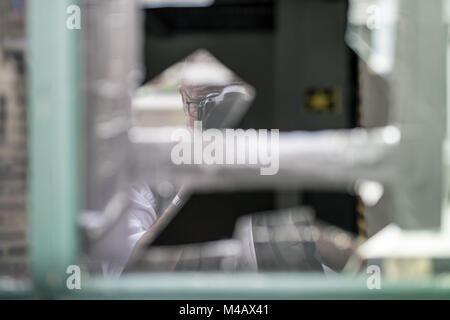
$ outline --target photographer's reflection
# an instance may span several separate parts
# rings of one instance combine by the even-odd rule
[[[200,49],[185,60],[180,78],[179,93],[181,97],[187,127],[195,131],[195,124],[200,122],[203,129],[216,128],[230,128],[236,125],[254,97],[253,89],[238,78],[227,68],[220,63],[212,55]],[[153,241],[158,234],[171,220],[183,206],[190,196],[189,186],[185,184],[180,189],[166,209],[150,228],[142,235],[134,250],[135,255]],[[179,254],[174,250],[175,255]]]
[[[179,78],[179,92],[181,99],[187,127],[194,130],[194,122],[201,122],[203,129],[232,127],[241,119],[253,97],[253,89],[241,81],[228,69],[207,52],[203,50],[199,50],[185,59]],[[163,199],[148,184],[144,182],[132,188],[130,197],[131,203],[129,209],[102,238],[92,245],[88,253],[88,259],[92,269],[101,270],[105,275],[118,276],[123,272],[131,257],[146,247],[171,220],[178,212],[189,197],[189,185],[183,185],[165,208]]]

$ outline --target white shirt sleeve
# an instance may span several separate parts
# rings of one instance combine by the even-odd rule
[[[88,254],[88,258],[91,264],[100,264],[102,270],[104,275],[110,277],[119,277],[126,265],[137,242],[158,218],[156,210],[157,206],[156,200],[148,185],[144,185],[137,188],[132,188],[131,199],[131,204],[129,212],[123,214],[111,229],[95,243],[91,247]]]

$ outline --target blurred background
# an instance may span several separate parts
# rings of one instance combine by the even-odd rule
[[[116,258],[113,242],[125,243],[127,239],[119,230],[136,202],[130,195],[147,185],[156,204],[152,206],[158,219],[147,240],[128,247],[121,279],[145,274],[149,287],[142,297],[159,294],[151,284],[160,271],[239,273],[254,271],[279,273],[281,283],[302,284],[301,274],[312,271],[318,278],[310,285],[324,288],[323,296],[327,296],[327,277],[343,273],[356,294],[366,291],[367,266],[378,266],[394,291],[402,284],[412,285],[411,279],[430,281],[430,288],[449,272],[450,236],[447,220],[448,182],[447,111],[447,54],[449,5],[447,0],[185,0],[76,0],[52,1],[0,0],[0,275],[7,297],[20,290],[53,297],[57,289],[65,288],[68,265],[80,266],[84,275],[103,278]],[[169,138],[174,129],[185,127],[186,119],[179,90],[184,64],[200,49],[255,92],[251,102],[229,128],[280,130],[280,172],[273,176],[259,176],[253,166],[175,166],[168,157],[174,144]],[[189,185],[190,194],[183,207],[167,215],[165,210],[181,187]],[[85,282],[92,297],[96,297],[98,283]],[[199,279],[200,286],[208,287],[208,281]],[[270,297],[270,280],[265,288]],[[248,277],[250,282],[265,279]],[[421,294],[416,287],[411,292]]]

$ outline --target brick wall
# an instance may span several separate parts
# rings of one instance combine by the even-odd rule
[[[14,1],[0,0],[0,275],[23,276],[27,275],[27,242],[28,236],[26,200],[26,174],[27,164],[26,141],[26,126],[25,99],[23,63],[23,49],[24,37],[23,14],[21,7],[22,1]]]

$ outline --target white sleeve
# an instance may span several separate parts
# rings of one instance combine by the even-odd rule
[[[121,216],[115,225],[100,239],[90,248],[88,255],[90,262],[95,262],[100,265],[104,275],[107,276],[118,277],[123,271],[137,242],[156,220],[157,216],[156,208],[157,204],[154,195],[148,186],[144,186],[132,189],[130,210]]]

